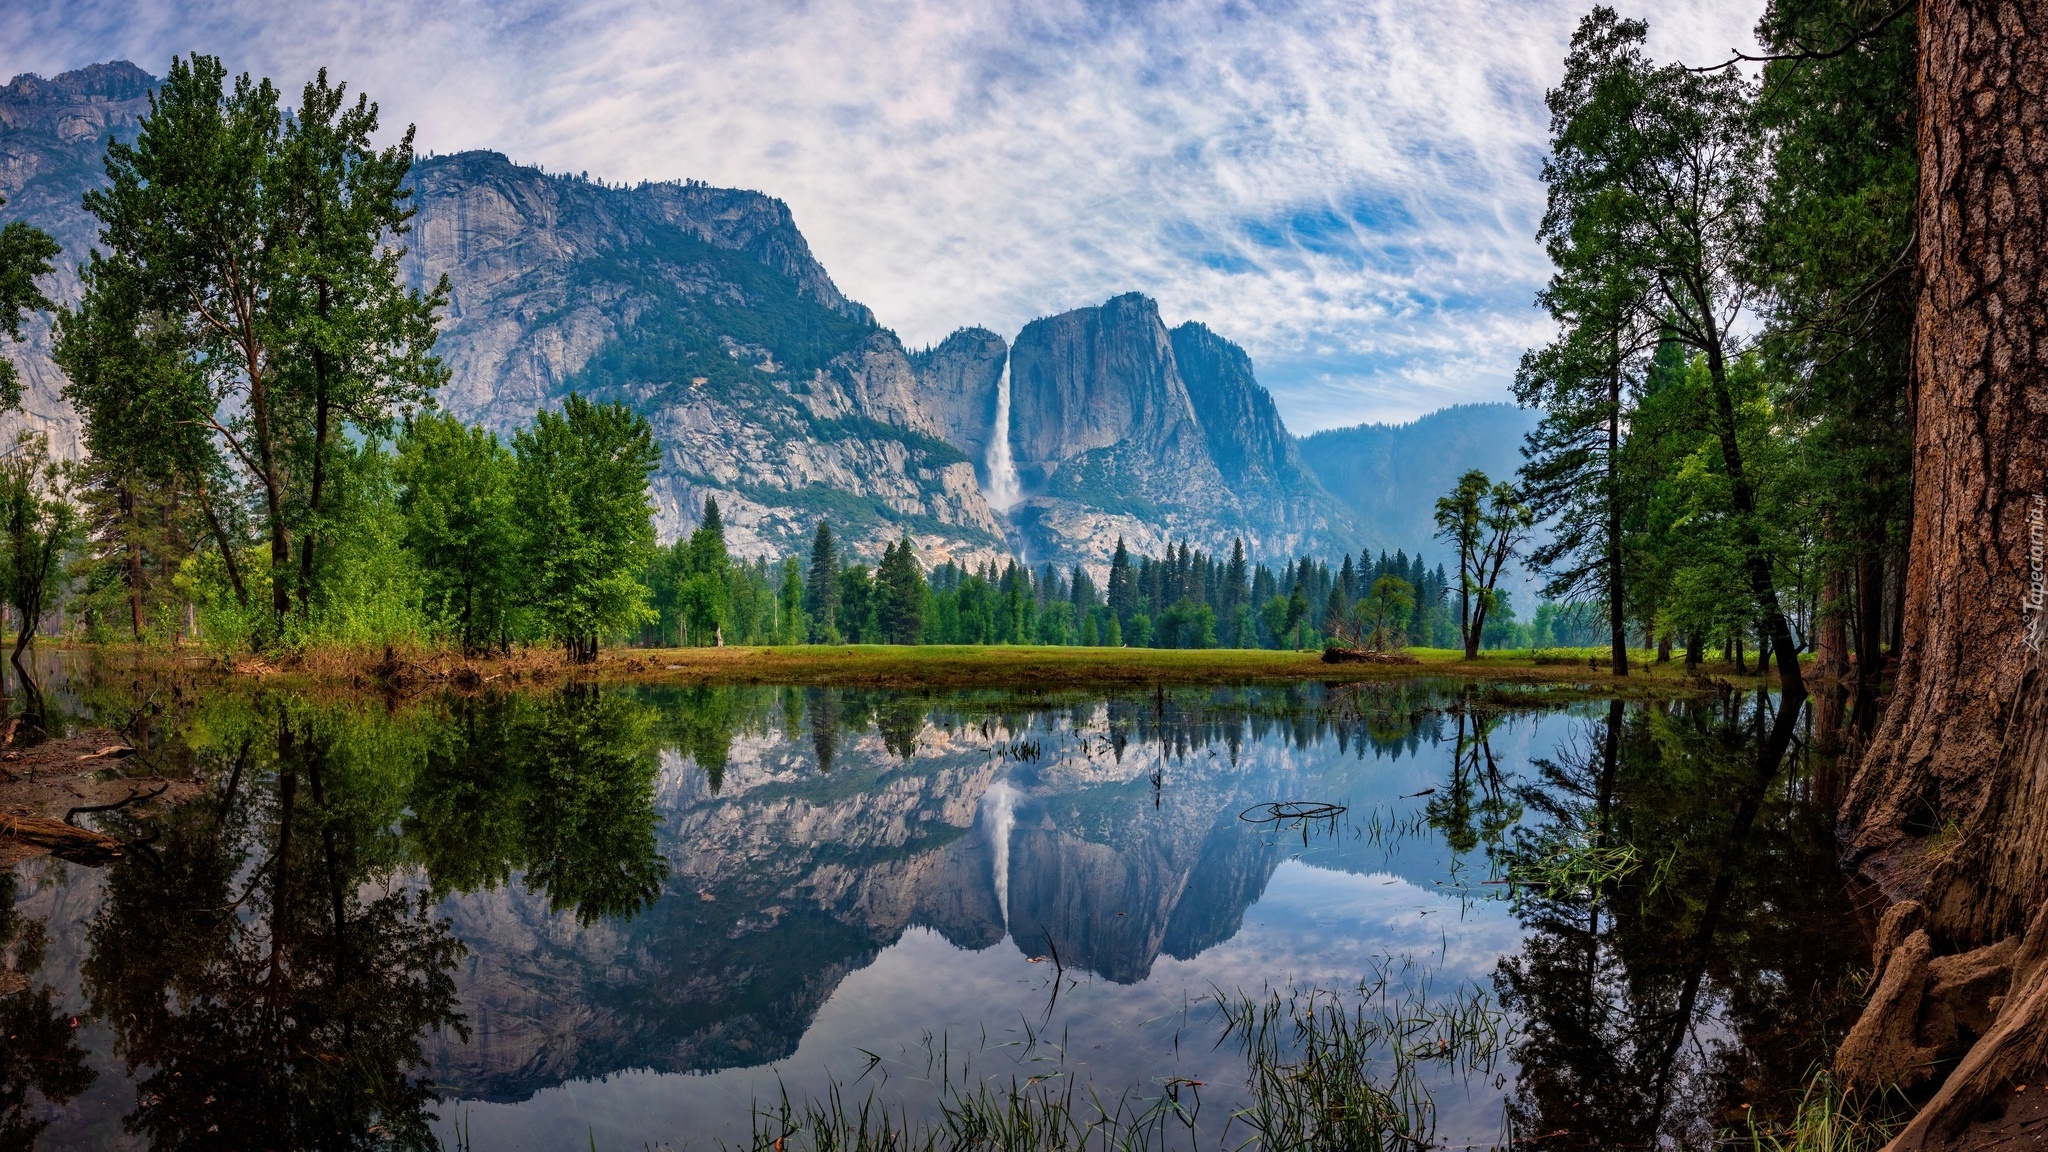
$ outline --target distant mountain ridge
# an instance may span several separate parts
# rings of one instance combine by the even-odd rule
[[[1539,414],[1508,403],[1480,403],[1449,406],[1403,424],[1365,424],[1315,433],[1298,441],[1302,458],[1329,491],[1346,504],[1361,521],[1375,526],[1386,548],[1438,555],[1444,547],[1434,539],[1434,501],[1448,492],[1463,473],[1476,467],[1495,480],[1512,480],[1522,461],[1520,450],[1525,433],[1534,428]]]
[[[413,169],[418,211],[404,268],[416,285],[447,274],[453,289],[438,349],[453,374],[438,400],[450,412],[506,435],[573,390],[628,403],[648,417],[663,450],[652,493],[663,540],[694,528],[705,496],[717,496],[735,554],[777,557],[801,552],[820,518],[830,521],[856,557],[873,560],[890,540],[909,533],[927,564],[1025,559],[1104,568],[1120,537],[1134,552],[1158,555],[1179,539],[1221,556],[1241,537],[1254,560],[1422,545],[1433,500],[1467,466],[1502,474],[1498,440],[1454,408],[1424,419],[1440,430],[1421,453],[1400,430],[1371,425],[1295,440],[1242,348],[1195,321],[1167,329],[1155,301],[1135,293],[1030,322],[1012,341],[986,328],[964,327],[935,347],[910,352],[820,266],[786,204],[765,194],[686,181],[620,186],[546,173],[490,151],[421,157]],[[132,137],[157,80],[120,61],[0,87],[0,218],[27,220],[52,233],[66,249],[49,291],[62,302],[77,298],[76,266],[97,236],[78,199],[105,180],[101,161],[108,139]],[[62,398],[44,317],[7,354],[23,368],[25,411],[0,423],[45,429],[62,455],[79,452],[79,423]],[[1013,478],[1020,499],[1004,516],[989,497]],[[990,474],[1002,446],[1015,464],[1014,476]],[[1005,425],[998,401],[1007,372],[1011,404]]]

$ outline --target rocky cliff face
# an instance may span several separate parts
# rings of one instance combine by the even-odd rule
[[[629,403],[649,416],[664,453],[654,487],[658,529],[666,539],[694,528],[706,495],[718,497],[732,550],[742,555],[783,556],[801,551],[820,518],[829,519],[855,553],[872,556],[907,530],[928,562],[989,560],[1002,552],[1001,527],[983,499],[970,456],[942,438],[950,429],[921,403],[919,376],[894,335],[876,326],[868,310],[844,297],[812,255],[783,203],[756,193],[688,184],[651,184],[629,189],[544,174],[492,152],[421,160],[414,171],[419,205],[407,271],[422,286],[445,274],[454,288],[439,349],[454,375],[441,400],[455,414],[508,433],[571,390]]]
[[[982,327],[961,328],[936,347],[913,352],[910,356],[921,406],[938,428],[939,436],[967,454],[985,491],[989,486],[988,461],[996,430],[998,386],[1010,351],[1003,337]]]
[[[1187,539],[1210,551],[1226,553],[1240,536],[1253,557],[1278,559],[1309,551],[1328,554],[1353,548],[1360,533],[1349,515],[1302,466],[1268,394],[1256,383],[1244,352],[1197,324],[1168,332],[1153,300],[1131,293],[1101,305],[1032,322],[1019,335],[1011,355],[1011,443],[1026,498],[1010,516],[1031,559],[1102,564],[1120,536],[1135,550],[1158,555],[1170,540]]]
[[[1376,439],[1361,452],[1329,434],[1307,441],[1309,468],[1242,350],[1197,323],[1167,330],[1153,301],[1135,294],[1030,323],[1011,346],[997,333],[969,327],[914,355],[832,283],[780,200],[691,182],[619,187],[547,174],[486,151],[420,160],[415,170],[418,213],[405,268],[417,285],[447,274],[453,289],[439,350],[454,375],[439,399],[450,411],[507,435],[572,390],[628,401],[649,417],[664,450],[653,493],[664,539],[694,528],[706,495],[718,496],[735,552],[776,557],[800,551],[822,517],[868,559],[908,531],[927,562],[1000,560],[1017,548],[1031,560],[1104,566],[1120,536],[1137,552],[1157,555],[1178,538],[1223,554],[1239,536],[1256,558],[1403,544],[1411,532],[1360,527],[1427,511],[1437,491],[1379,484],[1391,457]],[[156,81],[133,64],[114,63],[0,87],[0,218],[30,220],[66,246],[48,290],[60,301],[76,298],[75,270],[97,234],[78,199],[101,181],[107,140],[132,135]],[[79,430],[49,356],[49,324],[36,318],[25,343],[4,349],[23,369],[26,413],[0,417],[0,435],[23,423],[49,431],[59,453],[76,454]],[[1025,499],[1001,519],[988,506],[990,449],[998,432],[997,393],[1006,365],[1013,381],[1009,440]]]
[[[103,157],[109,140],[131,138],[157,81],[132,63],[120,62],[90,66],[49,80],[23,74],[0,90],[0,197],[7,199],[0,220],[24,220],[51,234],[65,248],[43,286],[46,293],[59,303],[74,301],[80,290],[76,269],[97,237],[97,222],[81,208],[83,193],[104,183]],[[49,434],[54,452],[73,457],[81,451],[79,422],[62,395],[63,379],[51,359],[51,327],[48,315],[34,315],[24,326],[24,344],[0,343],[22,372],[23,411],[0,416],[0,434],[10,438],[23,425]]]
[[[804,547],[819,518],[829,518],[856,555],[872,557],[899,534],[910,532],[928,562],[992,560],[1006,554],[1002,527],[984,501],[969,452],[945,441],[978,421],[922,399],[923,382],[895,337],[840,292],[811,253],[784,203],[757,193],[682,183],[620,188],[544,174],[488,151],[421,160],[415,169],[418,211],[406,271],[418,285],[447,273],[453,290],[439,349],[454,375],[440,399],[450,411],[507,435],[572,389],[633,403],[652,420],[664,454],[653,488],[659,530],[666,539],[695,527],[706,495],[718,496],[735,552],[782,556]],[[0,219],[24,219],[53,234],[65,248],[46,290],[61,303],[77,298],[76,271],[97,235],[79,197],[104,180],[102,159],[108,139],[132,137],[156,80],[130,63],[97,65],[48,80],[24,75],[0,90]],[[59,454],[77,455],[80,431],[51,358],[47,316],[29,322],[26,342],[3,349],[23,371],[26,412],[0,417],[0,434],[24,423],[48,431]],[[963,404],[994,389],[941,365],[931,379],[949,382]]]

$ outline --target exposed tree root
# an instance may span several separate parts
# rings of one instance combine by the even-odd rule
[[[1974,1121],[1981,1119],[1986,1106],[2016,1083],[2035,1081],[2048,1066],[2048,904],[2042,905],[2011,955],[2012,990],[2004,997],[1991,1028],[1972,1045],[1938,1091],[1887,1148],[1887,1152],[1914,1152],[1947,1148]]]

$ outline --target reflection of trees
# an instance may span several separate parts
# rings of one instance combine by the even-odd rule
[[[35,983],[46,943],[43,922],[22,916],[16,906],[18,880],[12,871],[0,871],[0,1150],[31,1149],[48,1122],[30,1117],[27,1097],[31,1088],[45,1101],[66,1104],[91,1085],[97,1076],[84,1065],[85,1050],[75,1043],[76,1035],[49,985]]]
[[[720,791],[734,734],[743,724],[739,696],[743,690],[749,697],[750,710],[759,709],[773,699],[775,690],[766,688],[742,690],[731,687],[702,685],[656,693],[655,702],[660,718],[660,737],[693,758],[707,775],[712,793]]]
[[[530,888],[547,893],[553,910],[574,908],[583,921],[633,913],[658,897],[668,866],[655,850],[653,788],[657,768],[650,707],[625,695],[574,684],[543,700],[512,696],[452,700],[411,784],[405,828],[414,851],[438,891],[465,891],[502,884],[517,870]]]
[[[820,772],[829,772],[837,752],[839,726],[841,722],[838,714],[837,694],[830,689],[810,688],[805,691],[804,702],[817,763]]]
[[[915,753],[918,739],[925,725],[926,715],[922,701],[906,696],[897,696],[882,702],[875,708],[875,723],[886,747],[901,759],[909,761]]]
[[[1522,1016],[1518,1082],[1509,1110],[1524,1141],[1541,1148],[1650,1147],[1669,1139],[1686,1146],[1741,1118],[1740,1103],[1772,1104],[1768,1092],[1799,1084],[1833,1030],[1845,1024],[1831,975],[1851,969],[1860,942],[1848,938],[1849,910],[1834,873],[1827,820],[1780,773],[1801,704],[1734,697],[1626,716],[1619,702],[1552,760],[1537,761],[1538,778],[1520,793],[1542,822],[1519,833],[1511,855],[1526,864],[1591,850],[1610,863],[1625,844],[1634,863],[1571,889],[1527,892],[1520,910],[1527,935],[1520,955],[1503,961],[1495,981],[1504,1002]],[[1733,1042],[1709,1042],[1696,1029],[1709,1016],[1720,1016]]]
[[[401,854],[394,835],[389,782],[370,766],[377,751],[289,706],[260,709],[230,755],[215,755],[223,787],[164,816],[153,849],[122,860],[110,870],[104,902],[91,927],[83,980],[94,1013],[114,1030],[116,1050],[141,1077],[127,1127],[159,1148],[352,1148],[387,1143],[428,1147],[432,1082],[422,1077],[421,1034],[440,1027],[463,1029],[450,973],[462,950],[425,898],[394,887]]]
[[[1509,795],[1489,740],[1502,715],[1460,706],[1454,713],[1453,765],[1450,780],[1430,799],[1425,809],[1430,825],[1441,833],[1454,854],[1464,856],[1483,844],[1490,847],[1500,843],[1507,830],[1519,820],[1523,809]]]

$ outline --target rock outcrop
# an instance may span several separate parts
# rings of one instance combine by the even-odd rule
[[[1245,353],[1196,324],[1169,333],[1152,299],[1130,293],[1102,304],[1034,321],[1022,330],[1011,352],[1011,445],[1025,499],[1010,515],[1029,559],[1103,564],[1121,536],[1134,551],[1158,555],[1170,540],[1186,539],[1209,551],[1226,554],[1239,537],[1254,558],[1277,559],[1310,552],[1326,555],[1352,548],[1359,534],[1350,516],[1300,464],[1268,394],[1255,382]]]
[[[999,335],[982,327],[959,329],[937,346],[910,353],[922,408],[937,425],[939,436],[967,454],[985,491],[989,487],[988,459],[996,431],[998,386],[1010,352],[1007,342]]]
[[[453,290],[438,350],[453,376],[438,398],[449,411],[507,435],[572,390],[629,401],[650,418],[664,451],[653,492],[660,535],[667,539],[695,527],[705,495],[718,495],[736,554],[779,557],[802,549],[819,519],[829,518],[856,556],[871,558],[906,531],[929,562],[994,560],[1006,554],[1002,526],[987,507],[972,461],[982,454],[946,442],[977,422],[924,396],[926,384],[893,334],[840,291],[810,251],[785,204],[760,193],[682,182],[620,187],[544,173],[489,151],[421,159],[413,170],[419,213],[407,239],[406,273],[421,286],[447,273]],[[77,299],[76,271],[98,233],[80,198],[105,180],[102,160],[108,140],[132,138],[158,81],[126,62],[96,65],[47,80],[29,74],[0,89],[0,219],[23,219],[51,233],[65,249],[45,288],[60,303]],[[0,418],[0,434],[24,423],[48,432],[58,455],[78,455],[81,433],[50,355],[49,317],[29,321],[24,342],[3,350],[22,370],[25,412]],[[953,373],[955,391],[980,386],[992,401],[994,388]]]
[[[420,159],[413,171],[418,211],[404,268],[419,287],[447,274],[452,290],[438,351],[453,373],[438,399],[451,412],[507,435],[571,391],[627,401],[650,418],[664,451],[653,494],[664,540],[694,528],[706,495],[717,495],[736,554],[775,557],[800,552],[820,519],[828,519],[857,556],[870,559],[907,531],[927,563],[1000,561],[1019,549],[1030,560],[1105,566],[1119,536],[1137,553],[1156,555],[1181,538],[1221,555],[1240,537],[1254,558],[1271,560],[1388,544],[1365,503],[1332,497],[1359,485],[1320,476],[1289,434],[1242,349],[1196,323],[1167,330],[1153,301],[1135,294],[1030,323],[1012,345],[990,330],[969,327],[914,355],[830,279],[780,200],[690,181],[622,186],[546,173],[487,150]],[[66,249],[47,289],[61,302],[77,298],[76,269],[97,235],[79,197],[102,182],[106,142],[133,135],[157,80],[130,63],[95,65],[48,80],[24,75],[0,90],[0,219],[24,219],[52,233]],[[80,451],[79,428],[50,355],[48,318],[36,317],[24,343],[3,349],[23,370],[26,412],[0,421],[46,429],[61,456]],[[1011,446],[1025,498],[1005,519],[988,505],[990,450],[998,433],[997,394],[1006,366],[1012,377]]]
[[[953,427],[929,412],[909,356],[866,308],[845,298],[810,253],[785,204],[758,193],[681,182],[619,187],[542,173],[489,151],[420,160],[414,171],[419,207],[406,268],[420,286],[447,274],[453,290],[439,350],[454,375],[440,398],[449,411],[507,434],[571,390],[627,402],[648,416],[663,450],[654,493],[659,533],[669,539],[695,527],[706,495],[718,497],[731,548],[741,556],[784,556],[801,551],[820,518],[829,519],[856,555],[873,556],[904,531],[914,536],[926,562],[987,560],[1003,554],[1002,529],[983,498],[969,455],[943,438]]]
[[[84,261],[97,236],[97,221],[82,209],[82,194],[105,183],[103,157],[109,141],[131,139],[158,81],[136,66],[125,61],[93,65],[49,79],[30,74],[19,76],[0,90],[0,197],[6,198],[0,221],[23,220],[51,234],[65,249],[42,285],[47,295],[61,303],[75,301],[81,289],[75,266]],[[15,430],[24,426],[47,433],[54,453],[69,457],[82,451],[80,422],[62,396],[63,378],[51,358],[51,317],[39,313],[26,319],[23,344],[0,343],[21,372],[23,411],[0,415],[0,432],[10,443]]]

